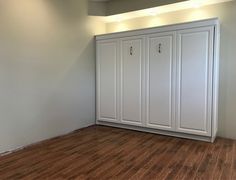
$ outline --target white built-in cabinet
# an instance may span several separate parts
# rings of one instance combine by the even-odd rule
[[[218,104],[218,71],[219,27],[217,18],[199,21],[147,29],[109,34],[96,36],[96,61],[97,73],[96,90],[97,100],[96,113],[97,124],[112,126],[168,135],[209,141],[213,141],[216,135],[217,130]]]

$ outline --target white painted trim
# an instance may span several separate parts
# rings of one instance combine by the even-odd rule
[[[214,60],[213,64],[214,68],[213,77],[213,95],[212,93],[213,98],[212,103],[212,136],[215,138],[217,134],[218,128],[218,110],[219,92],[219,67],[220,43],[220,26],[219,21],[218,23],[215,27],[214,32],[215,33],[214,38]]]
[[[159,130],[145,127],[128,125],[124,124],[113,123],[107,122],[99,121],[98,120],[97,125],[102,125],[112,127],[127,129],[132,130],[138,131],[151,133],[163,135],[177,137],[179,138],[190,139],[202,141],[209,142],[213,142],[213,139],[211,137],[195,135],[188,134],[177,132],[173,132],[165,130]]]

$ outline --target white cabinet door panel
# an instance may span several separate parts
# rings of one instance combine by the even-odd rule
[[[144,41],[143,37],[133,37],[131,38],[126,38],[121,40],[121,120],[123,123],[141,125],[142,123],[142,107],[143,99],[142,95],[143,91],[143,86],[142,79],[143,73],[144,47]]]
[[[109,40],[105,41],[98,41],[97,44],[97,107],[97,116],[98,120],[111,121],[117,121],[117,69],[118,47],[118,41],[116,40]]]
[[[211,113],[212,91],[212,78],[213,56],[213,35],[214,31],[213,27],[204,27],[202,28],[198,28],[180,31],[178,33],[178,61],[177,59],[178,67],[178,92],[177,90],[178,97],[177,104],[178,108],[177,113],[177,131],[194,134],[200,135],[211,136]]]
[[[147,58],[147,120],[146,125],[149,127],[160,129],[174,130],[174,77],[175,69],[174,71],[175,55],[175,32],[171,33],[161,33],[154,35],[148,36],[147,53],[148,51]]]

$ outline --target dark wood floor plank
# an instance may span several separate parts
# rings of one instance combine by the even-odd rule
[[[158,168],[156,169],[158,170],[153,172],[157,174],[156,175],[161,172],[162,169],[163,157],[164,159],[166,154],[167,156],[167,152],[174,148],[175,148],[175,146],[178,141],[177,139],[167,138],[155,143],[160,144],[160,148],[157,148],[154,154],[148,156],[150,157],[146,159],[142,165],[141,163],[139,170],[137,170],[135,174],[132,177],[132,179],[145,178],[145,176],[147,176],[150,171],[151,168]]]
[[[204,142],[164,136],[116,128],[101,126],[92,126],[87,128],[73,132],[73,133],[36,144],[8,155],[0,157],[0,179],[30,179],[77,179],[81,180],[86,179],[105,179],[129,179],[133,180],[142,179],[187,179],[222,179],[226,180],[231,179],[236,179],[236,141],[221,138],[217,138],[214,144]]]
[[[173,159],[172,158],[168,165],[167,163],[167,169],[166,167],[164,172],[163,170],[162,176],[159,178],[164,179],[176,179],[179,171],[180,171],[188,157],[191,156],[191,153],[194,146],[194,143],[190,142],[192,141],[188,141],[184,140],[184,142],[181,147],[178,151]]]
[[[233,157],[232,168],[230,176],[232,180],[235,179],[236,179],[236,141],[234,141],[233,144]]]
[[[216,165],[214,170],[213,179],[220,179],[221,175],[222,175],[223,171],[225,165],[226,157],[227,150],[225,144],[228,140],[224,139],[219,139],[220,142],[221,140],[221,146],[222,146],[221,150],[217,159]],[[228,174],[227,177],[228,178],[229,178]]]
[[[211,179],[212,174],[211,173],[214,169],[217,162],[218,156],[221,150],[220,146],[219,148],[216,141],[215,145],[209,144],[208,143],[206,148],[205,146],[203,153],[202,151],[202,157],[200,163],[199,161],[199,165],[194,174],[195,179]]]

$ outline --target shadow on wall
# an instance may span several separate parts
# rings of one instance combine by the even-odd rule
[[[106,16],[106,10],[107,12],[106,7],[106,2],[93,2],[89,0],[88,1],[88,15],[93,16]]]
[[[87,0],[39,0],[35,1],[29,0],[9,0],[7,1],[0,1],[0,41],[0,135],[0,152],[6,151],[20,147],[69,132],[95,123],[95,60],[94,45],[93,41],[95,29],[104,26],[95,19],[87,16]]]
[[[50,9],[54,10],[57,15],[59,15],[58,19],[62,20],[67,23],[72,23],[77,22],[82,19],[86,16],[88,15],[88,4],[87,0],[66,0],[44,0],[50,7]]]
[[[95,82],[94,78],[95,76],[94,51],[94,42],[92,38],[83,51],[75,59],[67,68],[61,76],[57,86],[54,90],[50,97],[47,98],[46,104],[42,105],[40,115],[43,115],[40,118],[44,120],[47,125],[47,127],[42,126],[39,130],[41,132],[49,132],[53,128],[59,131],[51,135],[54,136],[58,133],[60,133],[60,129],[64,129],[65,132],[69,132],[70,128],[66,129],[68,122],[72,123],[75,128],[81,126],[85,126],[94,124],[95,104],[95,90],[94,86]],[[83,96],[80,95],[83,94]]]
[[[133,11],[145,9],[174,3],[180,2],[186,0],[147,0],[115,0],[104,2],[100,1],[96,1],[88,0],[88,14],[92,16],[106,16],[124,13]]]
[[[106,15],[112,15],[117,14],[124,13],[132,11],[140,10],[149,8],[156,7],[169,4],[175,3],[183,1],[187,1],[185,0],[127,0],[113,0],[107,2],[106,11]]]

